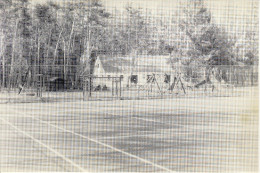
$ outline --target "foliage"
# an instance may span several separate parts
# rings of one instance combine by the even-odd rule
[[[214,23],[210,12],[204,5],[203,1],[195,1],[188,4],[183,10],[182,16],[186,16],[179,22],[179,26],[181,31],[180,35],[184,35],[183,43],[187,47],[180,49],[173,49],[176,51],[174,53],[187,58],[181,60],[182,64],[186,67],[182,71],[187,78],[198,79],[206,78],[208,79],[212,69],[217,68],[222,68],[222,66],[226,66],[233,65],[237,64],[235,60],[235,55],[233,51],[234,42],[223,28],[215,24]],[[200,68],[205,67],[204,72],[200,73],[201,75],[197,74],[198,69],[202,69]]]
[[[75,84],[80,82],[80,75],[92,73],[95,56],[104,55],[108,57],[137,55],[141,54],[156,55],[166,55],[171,52],[176,58],[187,57],[180,62],[185,66],[184,74],[188,77],[194,75],[200,78],[194,71],[201,65],[211,67],[215,67],[219,65],[233,65],[239,60],[248,65],[255,64],[258,53],[255,42],[245,41],[249,43],[247,46],[240,45],[238,40],[232,40],[229,34],[221,27],[214,23],[210,11],[204,6],[203,1],[193,1],[184,8],[182,14],[177,14],[171,22],[169,17],[164,19],[153,16],[149,10],[134,7],[129,5],[121,12],[116,10],[113,14],[107,10],[99,0],[84,1],[67,3],[62,6],[51,1],[47,3],[33,5],[27,0],[0,0],[0,64],[2,68],[0,71],[0,78],[4,86],[14,86],[21,82],[26,73],[29,72],[27,81],[34,81],[38,73],[44,74],[50,77],[57,76],[61,76]],[[244,40],[257,40],[257,34],[249,30],[246,32]],[[184,16],[183,20],[177,20],[179,16]],[[244,52],[243,57],[239,52]],[[242,51],[243,48],[249,51]]]

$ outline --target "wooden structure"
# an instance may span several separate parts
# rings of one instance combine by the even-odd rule
[[[122,90],[122,77],[103,77],[91,75],[86,75],[88,76],[83,76],[83,98],[89,98],[93,97],[93,93],[100,93],[105,92],[108,94],[105,96],[109,97],[112,97],[121,98]],[[108,88],[106,85],[108,80],[109,81],[111,82],[111,88]],[[105,80],[107,82],[103,82],[103,86],[101,80]],[[99,82],[96,82],[97,81]]]

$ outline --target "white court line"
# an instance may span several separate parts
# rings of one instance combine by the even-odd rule
[[[159,123],[172,126],[173,125],[165,122],[157,121],[150,119],[143,118],[132,116],[130,116],[130,118],[139,119],[145,121]],[[112,116],[123,116],[120,114],[106,112],[106,114],[108,114]],[[200,129],[196,128],[187,127],[187,125],[183,125],[177,124],[177,126],[184,127],[191,129],[198,129],[198,130]],[[102,113],[102,112],[95,110],[90,110],[98,113]]]
[[[131,118],[143,120],[145,121],[158,123],[170,125],[170,124],[159,121],[154,121],[156,120],[150,119],[142,118],[134,116],[131,116]]]
[[[151,122],[159,123],[171,126],[174,124],[170,124],[165,122],[158,121],[151,119],[143,118],[132,116],[129,117],[132,118],[139,119],[141,120]],[[195,130],[204,131],[205,129],[206,128],[202,129],[199,127],[191,127],[188,125],[175,124],[175,126],[182,127],[186,128],[187,129]],[[122,116],[122,115],[114,113],[115,114],[107,112],[105,113],[108,114],[112,116]],[[222,132],[224,131],[214,129],[214,132]],[[237,134],[237,131],[232,132],[232,133],[230,132],[229,134]],[[91,110],[98,113],[103,113],[95,110]]]
[[[131,111],[132,108],[135,109],[138,107],[140,108],[145,107],[153,108],[153,112],[167,113],[176,111],[177,110],[187,110],[187,105],[179,105],[181,104],[177,102],[177,105],[175,105],[176,108],[176,106],[180,109],[172,108],[168,108],[172,105],[171,104],[167,105],[159,105],[149,104],[139,103],[138,101],[138,104],[134,104],[130,107],[127,108],[131,109],[128,111]],[[194,105],[194,103],[193,101],[190,107],[189,105],[189,112],[187,113],[193,114],[197,114],[214,113],[211,111],[218,111],[219,116],[222,116],[222,114],[226,114],[227,113],[226,110],[223,112],[219,112],[221,107],[217,106],[218,107],[212,107],[212,105],[204,105],[200,106],[198,105]],[[108,103],[100,104],[101,103],[95,104],[91,104],[83,107],[84,108],[83,109],[88,107],[89,106],[106,108],[107,111],[109,106],[114,106],[119,103],[115,102],[109,102],[109,105]],[[85,105],[85,103],[79,102],[75,102],[72,107],[75,108],[75,106],[81,106]],[[236,116],[240,113],[241,115],[241,111],[234,113],[229,113],[229,116]],[[46,105],[49,107],[54,107],[59,108],[57,105]],[[117,110],[123,110],[121,109],[123,105],[119,105],[121,106],[117,106]],[[237,105],[229,105],[229,106],[237,108]],[[146,113],[146,111],[140,111],[137,113]],[[177,115],[181,115],[184,113],[182,112],[175,114]],[[206,109],[208,111],[204,112],[206,111],[202,111],[198,112],[198,110],[204,110]],[[166,107],[167,111],[162,112]],[[164,106],[164,108],[161,107]],[[83,108],[81,107],[79,107],[79,108]],[[183,112],[186,113],[188,112]]]
[[[170,124],[165,122],[158,121],[151,119],[143,118],[132,116],[125,116],[123,117],[128,117],[136,119],[139,119],[145,121],[158,123],[167,125],[171,126],[174,124]],[[86,110],[90,110],[90,111],[86,113],[91,113],[96,112],[98,114],[103,114],[101,113],[106,114],[112,116],[122,116],[122,115],[115,112],[116,113],[105,112],[97,111],[96,109],[92,109],[87,107],[85,107]],[[191,127],[187,125],[175,124],[175,126],[183,127],[187,129],[196,130],[202,131],[205,130],[205,129],[206,128],[202,129],[199,127]],[[222,132],[224,131],[213,129],[215,130],[211,129],[215,132]],[[237,131],[235,131],[234,133],[235,135]],[[230,133],[228,134],[234,134],[232,133],[234,132]],[[59,112],[63,112],[61,111],[56,111]],[[140,112],[138,113],[142,113],[144,112]],[[57,106],[53,106],[56,107],[57,109]],[[50,107],[52,107],[51,104]],[[124,108],[120,109],[123,110],[123,109]],[[91,121],[93,120],[88,120]],[[73,113],[72,111],[71,113]]]
[[[172,124],[164,123],[166,122],[157,121],[150,119],[143,118],[132,116],[131,117],[131,118],[138,119],[145,121],[153,122],[158,123],[169,125],[173,125]],[[104,113],[112,116],[122,116],[122,115],[117,113],[103,112],[95,110],[91,110],[90,108],[85,108],[88,110],[92,111],[92,112],[96,112],[96,113],[100,114]],[[185,127],[185,125],[177,125],[180,126]],[[124,109],[119,109],[121,111]],[[91,112],[87,112],[90,113],[91,113]],[[126,117],[125,115],[124,117]],[[129,117],[128,115],[127,117]]]
[[[196,112],[199,110],[210,109],[210,113],[213,113],[213,108],[215,112],[216,111],[219,111],[221,107],[215,107],[215,108],[210,105],[204,106],[206,105],[200,106],[195,106],[194,104],[190,104],[192,105],[188,107],[193,109],[189,111],[189,113],[193,113],[195,114],[200,113],[205,114],[205,111],[200,112]],[[140,107],[146,106],[144,107],[156,108],[156,111],[153,109],[153,113],[154,112],[165,110],[166,109],[159,109],[161,108],[160,104],[159,106],[146,104],[142,104],[138,102],[138,107],[142,106]],[[90,106],[104,107],[106,108],[109,106],[114,106],[118,103],[114,102],[109,104],[108,103],[102,104],[91,104],[87,106]],[[63,107],[59,107],[58,104],[49,104],[48,107],[62,108]],[[82,106],[86,103],[78,102],[73,102],[79,104],[73,104],[72,108],[73,107],[74,109],[76,105],[80,105]],[[176,107],[177,106],[183,110],[185,110],[186,107],[182,105],[178,104],[174,106]],[[167,108],[169,110],[165,113],[167,113],[174,111],[179,110],[181,109],[175,109]],[[235,116],[242,112],[238,112],[234,114],[233,113],[229,113],[229,115],[231,115]],[[135,110],[137,105],[133,104],[133,107],[127,107],[130,109],[134,108]],[[145,113],[145,111],[141,111],[138,113]],[[227,113],[226,111],[222,112],[219,114]],[[237,108],[237,106],[235,104],[233,107]],[[120,110],[121,106],[120,106],[116,108],[120,108],[117,110]],[[39,110],[37,109],[31,109],[34,110]],[[86,106],[82,108],[86,108]],[[40,105],[43,106],[43,105],[44,104]],[[169,106],[171,105],[166,105]],[[179,113],[182,114],[184,113]],[[39,104],[41,104],[40,102]],[[21,106],[23,106],[22,104]],[[58,110],[57,112],[59,112]],[[207,112],[209,112],[208,110]]]
[[[78,169],[83,172],[87,172],[87,170],[86,170],[77,164],[75,163],[71,160],[67,158],[63,155],[49,146],[41,142],[40,140],[36,139],[32,136],[18,128],[8,121],[4,120],[6,119],[0,118],[1,120],[13,128],[17,131],[21,133],[25,136],[29,137],[30,138],[34,141],[41,145],[50,151],[54,153],[65,161],[69,163]]]
[[[114,136],[106,137],[96,138],[99,140],[113,139],[124,138],[139,137],[151,137],[149,136],[153,137],[157,136],[161,136],[162,134],[143,134],[138,135],[132,135],[118,136]],[[178,134],[182,134],[187,135],[194,134],[194,132],[192,131],[190,132],[178,132]],[[175,132],[163,132],[163,135],[171,135]]]
[[[206,128],[203,125],[203,129],[199,127],[192,127],[188,125],[175,124],[174,126],[183,127],[187,130],[191,131],[192,130],[203,131],[207,130],[211,130],[211,132],[219,133],[223,133],[226,132],[227,129],[218,130],[216,129],[211,129],[210,127]],[[98,122],[94,121],[96,119],[75,119],[77,120],[71,119],[64,119],[63,122],[69,122],[67,121],[76,122],[81,122],[96,123]],[[165,122],[157,121],[155,121],[155,120],[131,116],[130,118],[140,119],[141,120],[145,121],[158,123],[167,125],[171,126],[173,125]],[[230,129],[228,134],[237,134],[238,132],[238,130],[234,130],[230,131]],[[109,114],[112,116],[120,116],[122,115],[111,114],[113,113],[106,113]],[[17,115],[8,115],[8,117],[17,117]],[[110,139],[115,138],[120,138],[120,136],[116,137],[107,137],[108,138]],[[133,127],[133,125],[125,125],[123,126],[129,127]],[[118,125],[114,124],[113,126],[121,126],[120,124]],[[106,139],[106,137],[105,138],[95,138],[98,139]],[[54,122],[54,120],[50,120],[48,121]],[[146,126],[144,125],[136,125],[139,126]],[[100,125],[102,125],[102,123],[97,123]],[[134,137],[139,135],[132,135]],[[30,118],[31,118],[31,116],[27,116]],[[101,113],[103,112],[99,112],[97,113]],[[31,114],[29,115],[33,115],[35,114]],[[40,115],[44,115],[46,114],[42,114]],[[187,132],[184,133],[187,134]],[[130,134],[129,137],[131,137]],[[124,138],[124,136],[121,137]],[[56,120],[59,121],[61,120]],[[246,132],[248,131],[243,131]],[[180,133],[182,132],[177,132]]]
[[[106,112],[102,112],[95,109],[92,109],[88,107],[84,107],[85,110],[90,110],[90,111],[86,113],[91,113],[96,112],[98,114],[103,114],[101,113],[106,114],[112,116],[122,116],[122,115],[123,114],[119,114],[115,112],[115,113]],[[134,116],[124,116],[122,117],[128,117],[136,119],[139,119],[145,121],[158,123],[167,125],[172,126],[173,124],[170,124],[165,122],[157,121],[152,119],[142,118]],[[175,124],[173,125],[180,127],[184,127],[184,128],[192,130],[205,131],[205,128],[201,129],[200,127],[194,127],[194,126],[192,127],[188,125]],[[213,129],[210,129],[214,132],[220,132],[220,133],[224,131],[221,130]],[[229,131],[229,134],[237,134],[237,130],[233,131]],[[65,112],[63,111],[54,111],[57,112]],[[86,120],[90,122],[93,120]],[[57,108],[57,106],[53,106],[56,108]],[[121,110],[119,109],[121,111],[124,109],[122,108]],[[137,112],[140,113],[144,113],[142,112]],[[50,107],[54,107],[52,106],[50,105]],[[36,110],[38,110],[37,108]],[[71,113],[73,113],[72,111]]]
[[[119,152],[128,156],[134,158],[143,162],[151,165],[160,169],[164,170],[165,171],[172,172],[174,171],[167,168],[157,164],[150,161],[137,156],[132,154],[119,149],[112,146],[96,140],[80,134],[63,128],[52,124],[50,123],[37,118],[35,118],[31,116],[29,116],[23,113],[20,113],[26,116],[39,121],[43,123],[65,132],[71,133],[72,134],[88,140],[101,145],[111,149],[115,151]],[[15,112],[19,114],[16,110]],[[36,139],[35,139],[35,140],[39,141]],[[32,138],[34,137],[29,137]],[[72,160],[71,162],[73,163]]]

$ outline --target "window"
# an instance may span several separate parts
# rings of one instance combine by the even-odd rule
[[[110,80],[110,75],[106,76],[108,77],[108,80]]]
[[[136,75],[131,75],[131,83],[137,84],[138,80],[138,76]]]
[[[122,75],[120,75],[121,81],[123,80],[124,76]]]
[[[147,75],[147,83],[153,83],[155,80],[153,76],[154,75]]]

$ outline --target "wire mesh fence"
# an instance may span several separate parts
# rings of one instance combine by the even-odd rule
[[[93,100],[112,99],[142,99],[178,97],[183,96],[235,96],[243,94],[247,90],[245,88],[258,86],[258,70],[256,66],[215,66],[213,69],[206,66],[182,66],[175,66],[171,70],[162,72],[150,71],[140,71],[144,67],[135,66],[139,70],[125,71],[119,71],[107,73],[94,71],[96,74],[83,74],[75,70],[83,67],[79,66],[55,66],[56,71],[52,71],[43,66],[36,66],[34,68],[27,68],[27,70],[23,67],[18,66],[14,67],[6,66],[1,66],[0,75],[1,73],[1,102],[16,102],[23,101],[28,102],[33,101],[46,101],[44,102],[57,101]],[[71,69],[65,74],[63,69]],[[15,72],[11,73],[12,68]],[[101,67],[104,69],[110,67]],[[39,68],[42,73],[39,74]]]
[[[259,0],[123,0],[0,0],[0,172],[40,172],[44,171],[77,172],[237,172],[257,172],[259,168],[258,158],[259,122],[258,98],[259,30]]]

